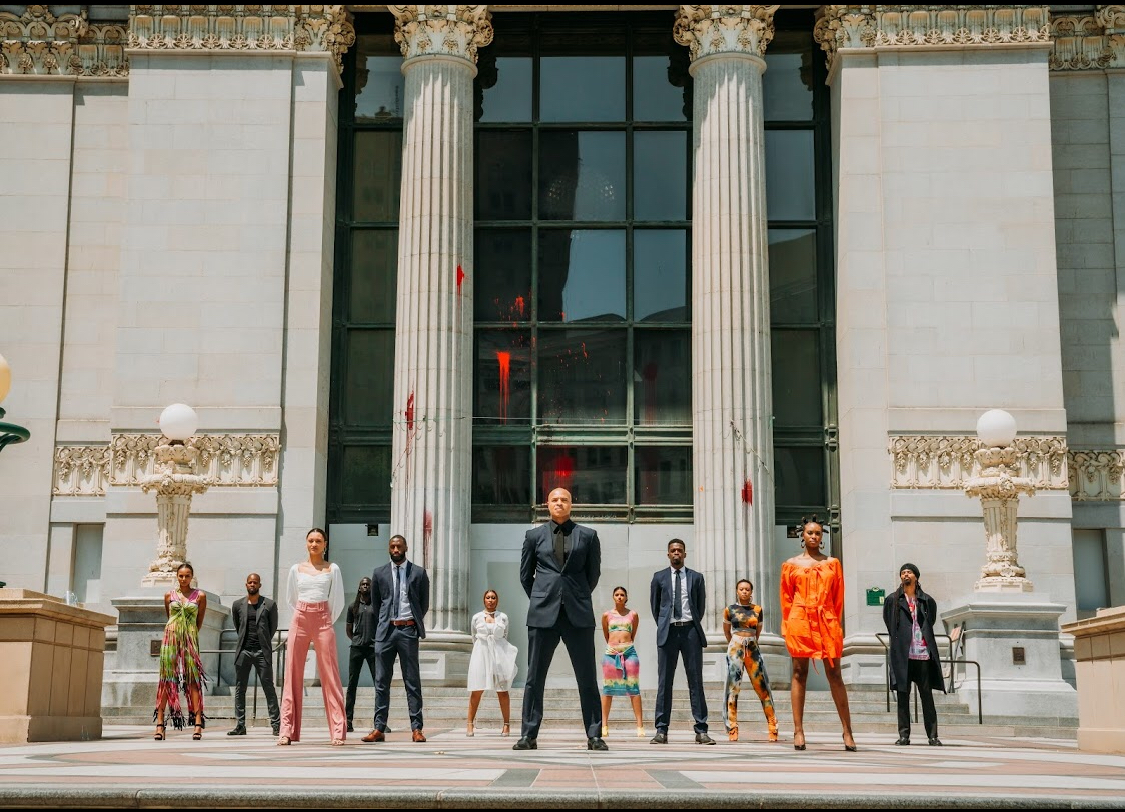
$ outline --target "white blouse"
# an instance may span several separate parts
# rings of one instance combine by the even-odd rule
[[[329,570],[315,575],[307,574],[299,570],[299,564],[295,564],[290,569],[287,582],[286,597],[289,607],[295,610],[299,601],[311,603],[328,601],[332,623],[338,619],[345,605],[344,588],[341,571],[335,563],[330,563]]]

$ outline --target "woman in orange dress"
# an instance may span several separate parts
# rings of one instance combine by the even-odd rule
[[[845,750],[855,751],[847,693],[842,678],[840,663],[843,645],[843,637],[840,621],[843,611],[844,585],[842,567],[839,560],[821,553],[823,529],[815,516],[810,520],[801,519],[801,532],[803,553],[788,560],[781,567],[782,632],[792,659],[791,697],[794,722],[794,749],[806,750],[803,717],[807,679],[810,658],[823,661],[833,698],[842,724]]]

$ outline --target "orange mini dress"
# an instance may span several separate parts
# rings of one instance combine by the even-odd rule
[[[842,656],[843,637],[840,619],[843,613],[844,587],[842,567],[838,559],[831,557],[807,566],[784,562],[781,572],[782,633],[791,657],[819,659],[833,662]]]

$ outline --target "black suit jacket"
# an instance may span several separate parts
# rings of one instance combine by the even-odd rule
[[[378,643],[384,641],[390,634],[397,611],[395,604],[393,564],[389,562],[374,570],[372,577],[371,599],[376,622],[374,641]],[[430,584],[426,569],[407,560],[406,565],[407,596],[419,638],[424,639],[426,635],[424,621],[424,616],[428,612],[430,600]]]
[[[278,626],[278,609],[275,601],[259,594],[258,608],[256,616],[257,622],[257,633],[261,650],[268,651],[272,649],[272,640]],[[240,652],[244,650],[248,627],[247,596],[235,601],[232,606],[232,622],[238,634],[236,651]]]
[[[564,609],[571,624],[578,628],[595,628],[591,594],[600,579],[601,554],[600,541],[594,529],[567,521],[571,524],[570,553],[561,569],[554,556],[553,521],[526,531],[521,555],[520,578],[523,587],[530,600],[527,616],[527,627],[548,628],[555,625],[560,609]]]
[[[670,566],[654,573],[650,586],[650,603],[653,617],[657,625],[657,645],[662,646],[667,643],[669,627],[673,619],[673,605],[674,585]],[[687,590],[693,623],[704,646],[708,643],[701,623],[706,607],[706,590],[704,576],[700,573],[690,569],[685,566],[682,570],[684,580],[680,587]]]

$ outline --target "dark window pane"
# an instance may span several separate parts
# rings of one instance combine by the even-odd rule
[[[635,386],[634,397],[635,420],[638,425],[662,425],[666,424],[691,425],[691,336],[689,330],[636,330],[634,341],[635,356],[634,381]]]
[[[476,176],[475,191],[476,219],[481,220],[528,220],[531,216],[531,178],[532,160],[531,133],[527,131],[503,132],[485,132],[476,134],[475,169]]]
[[[615,230],[541,230],[539,237],[538,301],[537,317],[541,321],[623,320],[626,315],[625,231]]]
[[[341,503],[348,506],[374,506],[389,505],[390,500],[391,458],[391,446],[345,446],[342,450],[342,465],[340,477]]]
[[[394,347],[395,338],[393,329],[371,330],[351,329],[346,334],[346,373],[344,399],[345,407],[345,422],[352,426],[390,426],[392,418]]]
[[[566,447],[542,446],[537,449],[537,503],[544,504],[550,491],[559,487],[569,489],[576,504],[626,504],[626,495],[628,450],[624,447]]]
[[[636,447],[635,455],[636,486],[635,490],[636,504],[641,505],[669,504],[686,505],[693,503],[692,480],[692,448],[688,446],[669,447]]]
[[[539,212],[541,218],[586,221],[622,220],[625,216],[626,189],[625,132],[541,132],[540,143]]]
[[[625,58],[618,56],[568,56],[564,57],[542,57],[540,64],[540,103],[539,120],[545,122],[588,122],[621,121],[625,120]]]
[[[634,235],[634,320],[654,322],[690,321],[687,243],[687,232],[683,230],[635,230]]]
[[[476,363],[474,371],[475,391],[474,417],[477,423],[507,424],[511,422],[527,425],[530,417],[531,369],[531,343],[530,332],[526,330],[479,330],[476,339]]]
[[[776,486],[775,503],[779,505],[820,507],[827,504],[827,494],[825,484],[825,465],[823,449],[816,447],[774,447]]]
[[[633,116],[635,121],[688,121],[691,114],[690,95],[687,90],[690,80],[687,71],[687,50],[679,46],[685,53],[681,61],[672,56],[636,56],[633,61]]]
[[[531,319],[531,236],[528,230],[488,230],[477,230],[474,239],[474,268],[476,277],[473,290],[475,319],[479,321],[525,321]]]
[[[387,56],[371,55],[364,50],[364,42],[370,43],[374,37],[359,37],[360,48],[357,59],[355,120],[365,122],[401,122],[404,114],[404,96],[405,78],[401,71],[403,61],[401,55]],[[389,41],[396,54],[398,49],[391,36],[387,35],[381,38]]]
[[[399,204],[401,173],[402,136],[401,131],[358,131],[355,136],[355,160],[353,208],[354,220],[360,222],[397,222],[399,218]]]
[[[772,334],[771,348],[773,385],[773,409],[776,426],[818,426],[822,424],[822,401],[818,331],[788,330],[775,330]]]
[[[531,507],[530,461],[530,448],[526,446],[473,447],[472,504]]]
[[[637,132],[634,136],[634,219],[662,221],[669,220],[685,220],[687,215],[687,132]]]
[[[771,321],[775,323],[787,323],[816,321],[818,316],[817,292],[816,231],[809,229],[769,229],[769,269],[771,296]]]
[[[778,31],[769,45],[765,56],[767,68],[763,76],[764,116],[766,120],[778,120],[807,121],[813,118],[813,84],[812,67],[814,55],[811,39],[807,31]]]
[[[354,322],[384,322],[391,323],[395,322],[397,277],[397,230],[384,229],[380,230],[355,230],[352,235],[352,245],[349,319]]]
[[[477,79],[482,95],[481,107],[476,120],[484,122],[530,122],[532,115],[532,59],[528,57],[496,57],[488,60],[482,56],[479,62],[479,73]]]
[[[770,220],[811,220],[815,218],[813,130],[766,130],[765,134],[767,214]]]
[[[626,392],[626,329],[601,329],[603,330],[579,329],[540,330],[538,334],[537,347],[539,376],[537,408],[539,422],[551,424],[621,424],[625,422]]]

